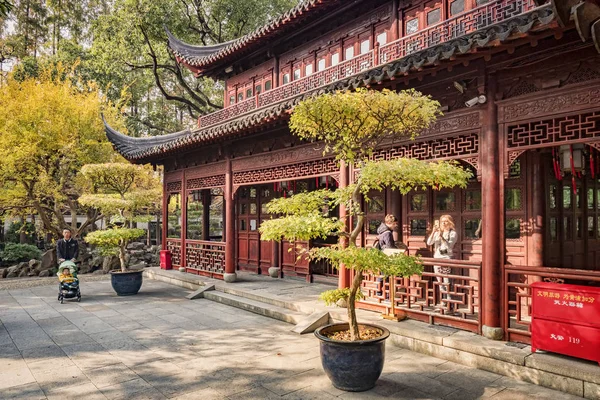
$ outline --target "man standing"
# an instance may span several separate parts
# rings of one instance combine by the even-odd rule
[[[77,240],[73,239],[70,229],[63,229],[63,239],[58,240],[57,245],[57,256],[59,264],[66,260],[75,261],[78,256],[79,251],[78,244]]]

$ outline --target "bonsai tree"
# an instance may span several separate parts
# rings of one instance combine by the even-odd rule
[[[141,229],[130,228],[132,223],[139,214],[148,214],[158,207],[161,197],[160,179],[149,167],[123,163],[106,163],[104,164],[87,164],[82,167],[81,176],[85,182],[85,194],[79,198],[79,202],[84,205],[100,209],[103,214],[111,217],[112,228],[104,230],[91,232],[85,238],[86,242],[97,246],[104,255],[118,255],[122,272],[127,271],[126,248],[131,241],[144,235],[145,231]]]
[[[361,204],[361,198],[369,202],[368,193],[373,190],[393,189],[405,194],[414,189],[431,187],[438,189],[465,186],[472,174],[453,162],[430,162],[402,158],[385,161],[372,161],[373,152],[383,143],[414,138],[440,115],[438,102],[413,90],[401,92],[360,90],[353,92],[339,92],[323,95],[306,100],[297,105],[291,116],[290,127],[293,133],[303,139],[324,144],[324,155],[333,155],[338,161],[361,168],[356,182],[333,192],[322,190],[309,193],[300,193],[288,198],[275,199],[267,205],[269,213],[280,214],[279,218],[263,222],[260,228],[261,240],[309,240],[336,234],[340,240],[333,247],[313,248],[306,255],[313,259],[326,259],[338,268],[342,265],[355,272],[351,287],[344,292],[327,294],[325,298],[338,298],[347,296],[350,341],[361,340],[356,316],[355,303],[365,273],[379,273],[385,276],[409,276],[421,273],[423,268],[419,257],[402,254],[388,256],[378,249],[357,247],[356,242],[364,227],[364,214]],[[339,204],[345,204],[355,222],[354,228],[350,229],[345,222],[330,217],[322,210]]]

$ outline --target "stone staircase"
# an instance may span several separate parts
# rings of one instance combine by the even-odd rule
[[[600,399],[600,367],[595,363],[554,354],[532,353],[530,346],[491,340],[472,333],[407,319],[399,323],[382,319],[380,314],[357,309],[358,321],[382,325],[390,330],[389,344],[421,353],[514,378],[590,399]],[[157,268],[147,268],[145,272],[146,277],[194,290],[214,284],[214,290],[204,291],[201,296],[210,300],[296,325],[295,332],[304,333],[314,330],[314,323],[310,329],[306,328],[310,319],[316,320],[326,312],[328,322],[346,321],[346,309],[325,306],[318,299],[318,294],[332,286],[278,279],[246,274],[242,274],[240,281],[232,284],[204,277],[173,271],[163,271]],[[318,324],[323,324],[322,317]]]

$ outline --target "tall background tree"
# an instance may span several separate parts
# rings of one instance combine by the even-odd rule
[[[56,68],[38,71],[38,78],[27,78],[20,81],[11,75],[6,83],[0,86],[0,212],[6,212],[13,216],[36,215],[41,222],[45,231],[59,238],[61,229],[70,228],[77,234],[102,216],[97,210],[82,206],[78,201],[81,191],[76,182],[77,173],[84,164],[111,161],[117,157],[105,136],[102,122],[98,116],[103,111],[111,121],[116,121],[117,112],[93,84],[86,85],[77,80],[73,74],[60,66]],[[84,215],[87,219],[77,226],[77,215]],[[64,215],[69,215],[72,222],[68,226]]]
[[[177,36],[191,43],[209,45],[234,39],[248,33],[295,5],[298,0],[46,0],[13,0],[14,6],[7,19],[0,16],[0,68],[6,70],[20,64],[26,76],[34,75],[40,64],[81,61],[76,71],[82,79],[96,81],[110,100],[116,102],[123,97],[126,106],[122,110],[130,134],[137,135],[148,134],[153,135],[169,133],[191,126],[198,116],[222,107],[222,85],[209,79],[196,79],[187,69],[179,67],[167,47],[166,26]]]

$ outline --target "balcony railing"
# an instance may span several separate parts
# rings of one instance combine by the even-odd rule
[[[481,280],[481,262],[475,261],[448,260],[428,258],[421,258],[426,271],[420,276],[413,276],[409,278],[395,277],[386,278],[378,275],[366,275],[362,284],[362,291],[365,296],[364,300],[358,303],[356,307],[384,312],[388,314],[392,307],[390,299],[394,298],[394,308],[405,313],[411,318],[427,322],[450,326],[479,333],[481,329],[480,306]],[[445,274],[433,272],[433,265],[446,267],[450,269],[450,274]],[[395,291],[390,297],[390,288],[393,279]]]
[[[212,241],[186,240],[186,249],[185,253],[186,263],[186,271],[200,275],[212,277],[221,277],[225,270],[225,243]]]
[[[262,93],[231,106],[199,118],[198,126],[204,128],[219,124],[227,120],[312,90],[351,76],[376,66],[397,60],[416,52],[457,38],[531,10],[536,7],[534,0],[495,0],[414,33],[380,47],[376,46],[373,50],[305,77]]]

